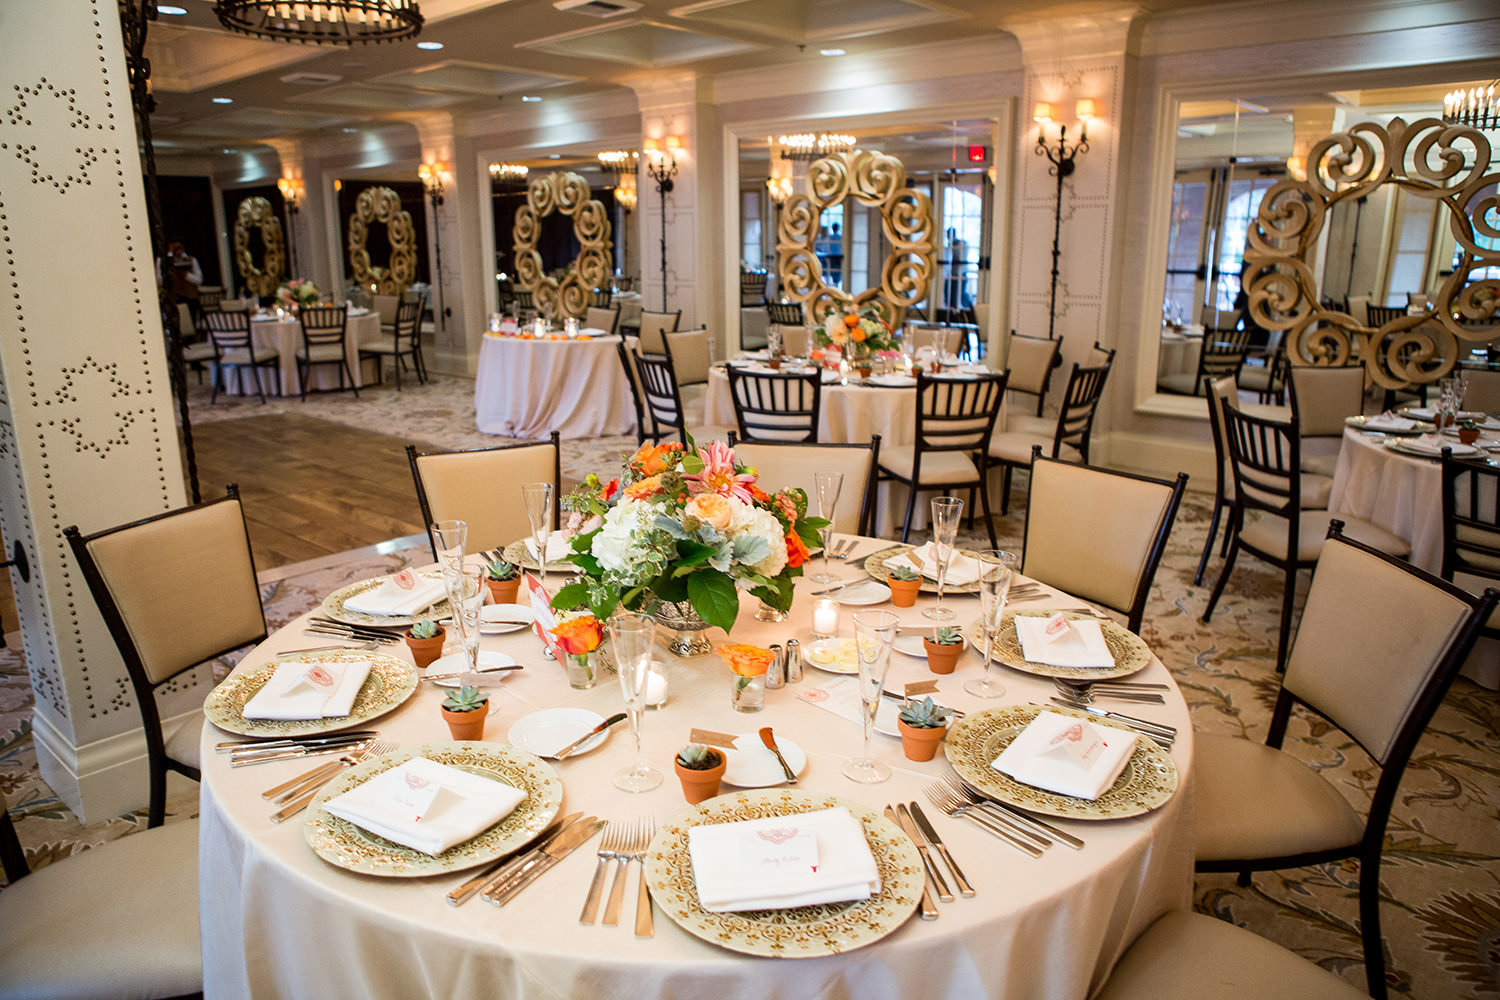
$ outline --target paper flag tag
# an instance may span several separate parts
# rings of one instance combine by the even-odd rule
[[[540,581],[528,571],[524,577],[534,615],[533,630],[545,645],[560,662],[565,654],[558,642],[558,638],[550,631],[557,625],[557,618],[551,607],[551,597]]]
[[[1095,729],[1081,720],[1075,720],[1050,740],[1041,755],[1069,759],[1082,768],[1087,769],[1097,760],[1105,745]]]
[[[794,826],[763,829],[743,834],[741,840],[741,862],[746,874],[776,878],[791,874],[817,871],[819,859],[816,837],[811,830]]]
[[[694,728],[690,732],[689,742],[715,746],[730,749],[736,749],[734,742],[735,737],[731,735],[709,730]]]
[[[934,680],[925,680],[906,684],[904,688],[904,696],[908,699],[921,695],[935,693],[937,690],[937,682]]]
[[[393,804],[409,815],[413,822],[418,822],[431,813],[433,805],[439,793],[443,791],[443,786],[414,773],[408,772],[402,775],[404,781],[396,785],[390,796]]]

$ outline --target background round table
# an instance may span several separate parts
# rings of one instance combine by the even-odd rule
[[[636,426],[630,387],[617,353],[618,335],[555,340],[486,335],[481,344],[475,387],[476,424],[481,432],[517,438],[540,439],[557,430],[565,440],[633,433]]]
[[[941,755],[929,764],[906,761],[896,738],[875,734],[872,751],[896,770],[892,780],[873,786],[854,784],[839,773],[844,760],[860,751],[860,727],[797,697],[838,678],[809,666],[802,682],[767,692],[765,711],[744,716],[730,709],[731,674],[716,654],[677,660],[658,650],[671,664],[671,701],[643,721],[644,752],[666,777],[661,788],[636,796],[613,789],[610,777],[634,757],[628,727],[621,723],[602,747],[555,765],[565,787],[563,813],[582,810],[616,822],[649,817],[659,823],[687,810],[671,762],[693,726],[743,734],[767,725],[808,751],[809,763],[797,787],[846,797],[878,810],[886,803],[919,800],[977,890],[976,897],[939,905],[940,919],[924,923],[914,916],[882,941],[847,954],[796,960],[746,957],[690,936],[657,908],[653,939],[637,939],[632,932],[637,865],[633,867],[620,927],[580,926],[577,919],[596,864],[597,837],[501,909],[476,898],[454,909],[443,898],[465,875],[390,880],[353,874],[321,861],[306,844],[300,820],[274,825],[261,791],[309,768],[307,759],[232,769],[211,745],[227,737],[211,725],[204,726],[200,871],[205,985],[208,997],[466,996],[632,998],[950,997],[1083,998],[1101,983],[1124,948],[1161,913],[1189,905],[1192,867],[1192,735],[1186,706],[1174,688],[1166,705],[1138,713],[1177,726],[1178,791],[1167,804],[1141,817],[1105,822],[1057,821],[1088,844],[1081,852],[1057,845],[1035,860],[928,804],[923,789],[948,772]],[[486,739],[499,743],[520,716],[547,707],[578,706],[608,715],[622,706],[618,685],[607,675],[589,692],[568,689],[560,665],[541,657],[538,638],[528,632],[484,639],[482,647],[508,651],[528,668],[494,686]],[[410,701],[374,725],[404,747],[447,740],[436,686],[422,683]],[[809,585],[799,580],[799,598],[784,624],[756,623],[754,599],[743,600],[733,640],[762,644],[809,637]],[[939,679],[940,699],[970,713],[991,705],[964,694],[961,684],[979,671],[979,655],[966,651],[955,674]],[[1007,693],[997,704],[1046,703],[1052,682],[1001,668]],[[276,651],[322,644],[293,622],[244,659],[237,669],[255,668]],[[893,651],[889,686],[932,677],[922,660]],[[975,597],[949,596],[961,623],[977,616]],[[1170,682],[1170,674],[1155,657],[1139,678]],[[1076,605],[1068,599],[1020,604],[1020,608]],[[899,610],[903,622],[922,622],[919,607]],[[861,556],[887,543],[868,538],[857,547]],[[852,635],[850,609],[845,608],[840,633]]]
[[[251,313],[251,341],[256,348],[270,348],[279,351],[280,394],[284,396],[300,395],[301,387],[296,353],[302,348],[302,326],[295,316],[287,316],[279,320],[273,315],[259,317]],[[378,313],[366,310],[349,314],[346,324],[345,357],[355,385],[363,387],[367,382],[359,350],[362,345],[379,340],[381,336],[381,321]],[[339,371],[331,364],[319,364],[310,368],[311,390],[336,390],[339,386]],[[235,377],[229,378],[225,390],[227,394],[253,393],[253,376],[247,368],[241,368]],[[278,387],[267,370],[260,373],[264,390],[268,395],[275,394]]]

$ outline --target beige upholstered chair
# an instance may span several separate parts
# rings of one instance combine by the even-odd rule
[[[1367,994],[1293,952],[1226,921],[1189,911],[1173,911],[1157,919],[1129,948],[1093,1000],[1358,1000]]]
[[[521,496],[522,483],[548,481],[554,486],[553,520],[556,527],[561,495],[559,434],[555,430],[547,441],[462,451],[418,451],[414,444],[406,447],[425,527],[438,520],[458,519],[468,522],[466,550],[472,553],[501,547],[530,535],[530,526]],[[438,551],[433,540],[434,560]]]
[[[693,330],[676,332],[663,332],[662,339],[665,353],[671,357],[680,386],[707,383],[709,374],[710,360],[710,346],[706,329],[701,328]]]
[[[1363,366],[1321,367],[1292,365],[1289,382],[1293,419],[1299,430],[1303,450],[1302,467],[1304,471],[1330,476],[1334,473],[1346,418],[1362,413],[1365,375]]]
[[[1374,549],[1343,537],[1335,520],[1324,544],[1265,743],[1199,733],[1195,754],[1197,801],[1196,859],[1198,871],[1241,871],[1241,884],[1248,884],[1250,871],[1299,867],[1349,857],[1360,858],[1360,919],[1369,989],[1376,998],[1386,995],[1379,920],[1379,867],[1389,810],[1410,754],[1500,598],[1493,590],[1480,599]],[[1380,771],[1367,816],[1361,817],[1342,792],[1281,748],[1292,709],[1298,702],[1339,727],[1373,758]]]
[[[782,350],[785,355],[792,357],[806,357],[810,354],[812,347],[812,339],[809,329],[802,325],[782,325],[778,327],[781,335]]]
[[[345,376],[357,399],[360,389],[347,360],[347,311],[342,307],[320,306],[309,306],[300,308],[298,315],[302,330],[302,345],[296,353],[302,400],[306,400],[310,373],[317,365],[337,365],[339,374],[339,391],[346,389]]]
[[[840,534],[873,534],[876,483],[880,448],[880,435],[874,434],[868,444],[821,444],[797,442],[749,442],[740,440],[731,432],[730,443],[739,462],[758,468],[765,488],[792,486],[801,487],[809,497],[809,514],[818,515],[815,473],[821,471],[842,472],[844,477],[839,504],[835,512],[833,531]]]
[[[398,301],[395,322],[390,336],[361,344],[358,352],[362,361],[367,355],[375,358],[379,380],[383,382],[385,356],[392,357],[397,390],[402,391],[402,374],[405,364],[403,357],[410,356],[419,384],[426,383],[426,371],[421,349],[420,320],[424,307],[424,296],[419,294],[415,299]]]
[[[1197,395],[1203,393],[1206,379],[1216,379],[1227,375],[1237,376],[1249,351],[1250,330],[1207,330],[1202,341],[1197,367],[1195,373],[1179,373],[1162,376],[1158,380],[1158,387],[1168,392],[1184,395]]]
[[[150,781],[148,825],[155,828],[164,822],[167,769],[199,781],[201,715],[164,734],[154,691],[197,665],[266,638],[267,633],[247,528],[236,484],[229,484],[225,497],[85,536],[73,525],[64,531],[87,584],[127,668],[142,717],[147,744]]]
[[[1229,527],[1232,542],[1202,619],[1207,623],[1226,583],[1240,548],[1284,571],[1283,598],[1277,652],[1277,670],[1285,668],[1298,569],[1317,565],[1332,516],[1328,511],[1302,509],[1302,473],[1300,465],[1300,444],[1295,423],[1265,419],[1241,411],[1232,397],[1219,400],[1234,482],[1234,500]],[[1397,556],[1406,556],[1411,550],[1406,541],[1371,522],[1345,516],[1343,529],[1348,537]]]
[[[1003,467],[1002,514],[1007,513],[1013,470],[1029,468],[1034,448],[1041,447],[1044,455],[1054,458],[1077,459],[1087,464],[1093,419],[1110,370],[1110,362],[1102,365],[1093,367],[1073,366],[1056,421],[1041,429],[1008,429],[992,436],[987,455],[989,465],[999,464]],[[1112,353],[1103,356],[1112,359]]]
[[[189,996],[203,991],[198,895],[198,819],[191,819],[136,833],[88,849],[30,873],[7,857],[6,871],[11,883],[0,895],[0,1000],[115,1000],[122,997],[156,998]],[[15,837],[11,821],[0,801],[0,841]]]
[[[940,326],[910,327],[909,334],[912,340],[913,350],[929,347],[939,351],[942,356],[957,355],[964,342],[965,330]]]
[[[663,355],[667,352],[662,334],[676,331],[680,320],[681,310],[670,312],[662,312],[642,311],[639,323],[640,352],[644,354]]]
[[[394,332],[401,298],[395,295],[376,294],[371,296],[372,308],[380,317],[382,332]]]
[[[1469,370],[1462,376],[1466,387],[1464,397],[1463,408],[1488,413],[1500,412],[1500,371],[1484,370]]]
[[[1152,582],[1175,518],[1188,477],[1180,472],[1174,482],[1079,465],[1035,455],[1031,470],[1022,569],[1023,574],[1126,615],[1130,631],[1139,631]]]
[[[676,436],[679,441],[685,442],[690,433],[695,440],[703,441],[726,438],[729,429],[713,425],[695,426],[691,430],[687,427],[686,416],[671,357],[667,355],[656,356],[640,353],[633,356],[641,392],[644,436],[660,443],[664,437]]]
[[[1372,296],[1367,295],[1352,296],[1348,298],[1348,313],[1355,322],[1361,325],[1369,326],[1369,315],[1368,311]]]
[[[1449,449],[1444,449],[1441,460],[1443,543],[1441,577],[1475,595],[1488,587],[1500,587],[1500,470],[1493,466],[1454,459]],[[1500,614],[1486,622],[1485,636],[1500,637]]]
[[[1049,339],[1011,334],[1007,359],[1008,391],[1025,393],[1036,396],[1035,417],[1041,419],[1052,371],[1059,364],[1063,338]],[[1006,430],[1022,429],[1013,418],[1008,417]]]
[[[1083,367],[1111,366],[1116,353],[1114,349],[1104,347],[1097,342],[1091,345]]]
[[[587,310],[583,324],[584,328],[601,330],[607,335],[612,335],[616,333],[619,320],[620,310],[618,306],[601,307],[597,306],[590,306]]]
[[[738,438],[748,441],[816,442],[818,434],[821,404],[821,373],[815,369],[805,373],[749,371],[732,365],[727,371],[730,393],[735,412]]]
[[[221,385],[227,390],[227,378],[232,371],[237,379],[245,368],[250,368],[261,402],[265,402],[264,388],[261,378],[261,369],[270,369],[276,373],[278,395],[282,390],[280,383],[279,352],[273,348],[255,346],[252,340],[250,318],[246,311],[220,311],[203,314],[203,323],[213,347],[216,363],[215,379],[211,395],[211,406],[215,401]]]

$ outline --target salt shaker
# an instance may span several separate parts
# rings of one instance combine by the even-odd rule
[[[785,684],[785,671],[784,654],[782,646],[778,644],[771,644],[768,649],[776,655],[768,668],[765,679],[765,686],[769,689],[782,688]]]
[[[803,676],[803,666],[799,640],[789,638],[785,648],[784,673],[785,683],[796,683],[801,681]]]

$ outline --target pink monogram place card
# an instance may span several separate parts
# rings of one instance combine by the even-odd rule
[[[550,630],[558,623],[556,617],[550,605],[551,597],[538,579],[528,572],[525,575],[525,582],[534,616],[533,629],[540,639],[560,662],[565,655],[559,646],[557,638]]]
[[[811,828],[788,825],[744,831],[741,838],[741,862],[746,876],[776,878],[803,873],[816,873],[819,865],[817,837]]]
[[[1043,746],[1040,754],[1070,761],[1085,769],[1091,767],[1101,754],[1105,745],[1096,728],[1079,719],[1052,736]]]
[[[441,784],[413,771],[406,771],[401,774],[402,781],[390,783],[390,797],[392,806],[399,810],[402,818],[414,822],[420,822],[422,818],[430,813],[438,796],[444,790]]]

